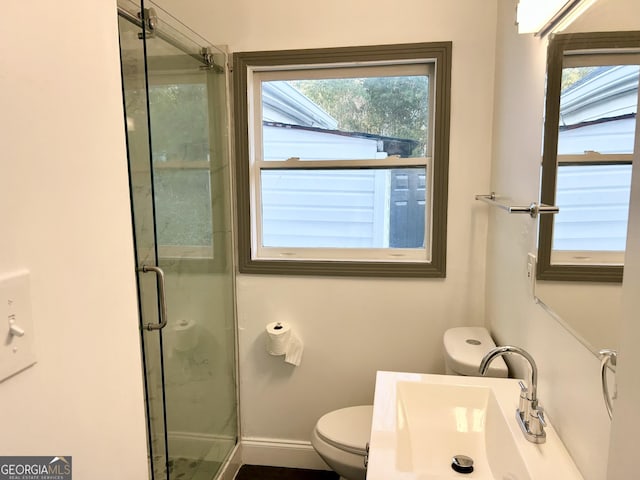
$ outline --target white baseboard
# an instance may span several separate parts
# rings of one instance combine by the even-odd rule
[[[242,454],[242,464],[260,465],[321,470],[331,470],[316,452],[310,442],[281,439],[248,437],[241,438]]]
[[[242,444],[237,444],[227,460],[226,461],[221,468],[217,480],[234,480],[235,477],[242,464]]]

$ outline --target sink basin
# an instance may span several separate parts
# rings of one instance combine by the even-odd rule
[[[507,420],[500,410],[495,395],[489,386],[453,385],[416,382],[397,382],[398,453],[397,460],[398,467],[403,470],[429,472],[440,478],[459,477],[451,468],[451,458],[455,455],[464,455],[473,459],[477,479],[509,478],[531,480],[522,459],[510,436]]]
[[[375,396],[367,480],[410,479],[430,480],[434,479],[514,480],[583,479],[551,425],[546,428],[547,443],[536,445],[526,440],[517,424],[515,416],[519,395],[518,380],[510,379],[432,375],[392,372],[378,372]],[[472,473],[459,473],[450,466],[455,455],[463,455],[474,460]]]

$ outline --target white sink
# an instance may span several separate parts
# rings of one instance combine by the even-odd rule
[[[537,445],[526,440],[517,423],[515,416],[519,395],[518,380],[476,377],[465,377],[389,372],[378,372],[377,377],[367,476],[367,480],[413,479],[428,480],[436,479],[515,480],[583,479],[551,425],[546,427],[547,443]],[[458,473],[451,468],[452,459],[456,454],[473,458],[474,468],[472,473]]]

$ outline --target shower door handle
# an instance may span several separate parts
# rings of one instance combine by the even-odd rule
[[[138,271],[144,273],[152,272],[156,274],[157,282],[157,288],[160,307],[160,322],[156,323],[148,323],[144,325],[144,328],[150,331],[156,330],[160,330],[167,325],[167,315],[165,289],[165,278],[163,270],[156,266],[141,265],[143,267],[138,268]]]

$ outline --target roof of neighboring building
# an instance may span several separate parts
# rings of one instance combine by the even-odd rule
[[[294,129],[347,137],[374,140],[378,141],[378,152],[385,152],[389,155],[409,156],[420,143],[415,140],[358,132],[346,131],[338,129],[338,121],[308,97],[285,81],[262,82],[263,120],[263,124],[270,127]]]
[[[345,137],[366,139],[371,140],[376,140],[378,143],[378,152],[386,152],[389,156],[394,155],[398,155],[403,157],[411,155],[413,150],[421,143],[415,140],[392,137],[360,132],[351,132],[334,129],[329,129],[276,122],[270,122],[264,121],[263,125],[267,126],[322,133],[329,135],[336,135]]]
[[[338,125],[338,121],[308,97],[285,81],[262,82],[263,119],[268,122],[275,122],[287,124],[295,124],[308,127],[315,127],[329,129],[335,129]]]
[[[637,110],[639,71],[638,65],[617,65],[615,66],[604,66],[596,68],[562,92],[560,108],[560,120],[561,127],[566,127],[597,122],[618,120],[632,114],[635,115]]]

